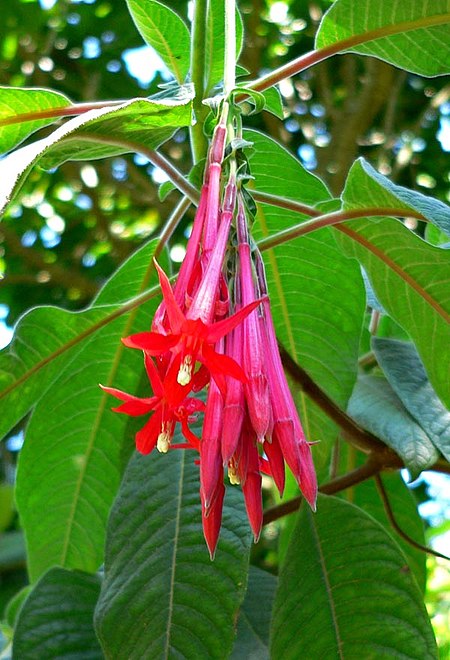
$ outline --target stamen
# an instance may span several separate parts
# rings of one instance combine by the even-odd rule
[[[170,447],[171,441],[171,435],[168,423],[163,423],[162,428],[157,440],[157,450],[161,453],[167,453]]]
[[[230,463],[228,467],[228,477],[231,485],[239,485],[240,483],[240,479],[236,470],[236,469],[235,465]]]
[[[183,361],[180,365],[180,367],[177,378],[178,383],[183,386],[187,385],[191,381],[192,375],[192,355],[186,355]]]

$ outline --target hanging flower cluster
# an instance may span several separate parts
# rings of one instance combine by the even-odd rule
[[[200,490],[204,536],[212,558],[219,537],[224,496],[224,466],[232,484],[241,484],[249,520],[255,539],[259,538],[262,522],[261,472],[272,476],[281,495],[284,489],[286,461],[311,507],[315,507],[317,484],[309,445],[304,436],[296,408],[285,377],[277,344],[261,254],[250,242],[243,190],[236,176],[236,162],[230,159],[226,186],[222,186],[227,125],[223,115],[213,134],[200,199],[185,257],[173,290],[166,275],[156,262],[163,300],[155,314],[150,332],[137,333],[123,339],[124,345],[143,351],[145,367],[153,393],[150,398],[140,398],[113,388],[102,388],[123,402],[113,410],[133,416],[151,414],[145,425],[136,435],[137,450],[146,455],[155,448],[164,453],[171,449],[176,423],[180,424],[186,443],[174,444],[172,448],[194,448],[200,453]],[[196,437],[189,426],[200,413],[204,413],[201,438]],[[207,387],[206,403],[194,394]]]

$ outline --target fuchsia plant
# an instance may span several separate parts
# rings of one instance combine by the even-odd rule
[[[153,415],[136,436],[136,446],[141,453],[148,454],[156,446],[159,452],[167,453],[170,448],[186,448],[186,444],[171,445],[176,423],[180,422],[188,446],[200,452],[200,487],[204,536],[213,559],[218,540],[224,495],[223,466],[227,467],[230,483],[242,485],[249,520],[256,542],[260,535],[263,517],[260,473],[264,472],[273,476],[281,497],[284,490],[284,458],[291,469],[307,501],[315,510],[317,486],[311,454],[283,371],[272,320],[263,264],[256,246],[256,263],[252,262],[247,216],[240,182],[236,177],[236,164],[234,155],[228,162],[229,175],[226,185],[221,185],[224,150],[226,146],[228,102],[225,103],[211,143],[199,205],[185,259],[173,292],[166,274],[155,262],[164,299],[155,314],[151,332],[144,332],[122,339],[126,346],[143,350],[146,369],[155,397],[143,399],[108,386],[103,389],[125,402],[114,410],[131,415],[139,415],[154,411]],[[195,437],[188,424],[196,420],[195,413],[204,411],[205,415],[201,437]],[[208,386],[207,404],[189,394]],[[231,276],[227,282],[224,264],[232,264]],[[234,243],[229,239],[233,221]]]
[[[50,186],[31,178],[24,197],[21,186],[38,163],[52,172],[65,162],[141,154],[171,180],[159,192],[179,197],[159,234],[140,244],[101,287],[96,280],[89,307],[72,312],[48,306],[29,310],[18,322],[11,345],[0,355],[0,428],[5,435],[24,431],[14,484],[18,515],[0,538],[26,554],[29,584],[9,602],[0,631],[0,656],[20,660],[57,657],[158,658],[360,658],[399,657],[437,659],[436,641],[424,603],[428,554],[446,560],[426,539],[418,505],[399,471],[406,468],[413,480],[424,470],[450,474],[450,346],[449,259],[450,211],[445,203],[399,185],[384,175],[399,165],[370,152],[373,165],[362,159],[339,171],[332,148],[321,178],[305,168],[294,154],[266,133],[246,127],[255,114],[262,129],[279,120],[274,133],[289,138],[286,117],[300,124],[306,139],[311,129],[294,98],[317,92],[308,69],[338,54],[353,58],[355,85],[328,85],[326,68],[314,81],[327,87],[321,120],[310,125],[324,132],[339,112],[343,97],[351,120],[354,96],[360,88],[365,113],[370,115],[369,93],[382,94],[362,62],[381,60],[413,76],[410,82],[450,73],[450,0],[350,0],[262,3],[268,16],[287,10],[278,34],[302,47],[315,36],[313,49],[277,68],[247,76],[239,52],[264,40],[264,29],[245,40],[239,8],[248,20],[254,5],[225,0],[194,0],[189,20],[187,3],[126,0],[135,27],[168,67],[174,79],[153,97],[75,104],[57,91],[24,87],[0,88],[0,211],[4,213],[5,259],[29,251],[22,212]],[[110,213],[99,195],[92,212],[114,245],[130,244],[115,213],[132,223],[119,203]],[[54,194],[55,205],[39,201],[36,217],[58,228],[58,203],[80,192],[69,175]],[[167,249],[173,240],[186,243],[178,229],[192,205],[193,225],[178,272]],[[49,249],[33,284],[67,274]],[[73,4],[56,2],[48,39],[55,37],[55,63],[64,48],[56,15]],[[416,152],[408,130],[388,153]],[[115,3],[93,3],[94,20],[106,20]],[[375,121],[353,139],[366,146],[379,129]],[[433,112],[449,98],[444,84],[432,100]],[[391,126],[395,93],[382,121]],[[118,35],[110,29],[98,41],[105,46]],[[87,221],[82,234],[102,241]],[[48,63],[46,56],[36,60],[42,74]],[[182,128],[175,150],[168,142]]]

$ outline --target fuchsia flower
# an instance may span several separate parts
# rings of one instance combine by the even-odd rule
[[[296,408],[285,377],[277,345],[261,255],[250,241],[244,202],[231,165],[227,185],[221,190],[226,124],[220,121],[213,137],[198,209],[182,266],[174,290],[165,274],[155,261],[163,298],[153,320],[151,331],[137,333],[123,339],[124,345],[143,351],[146,371],[153,391],[153,397],[142,398],[108,387],[102,388],[124,402],[113,410],[131,415],[151,414],[150,418],[136,436],[136,447],[142,453],[150,453],[155,448],[164,453],[170,449],[176,424],[179,423],[187,444],[173,447],[192,447],[200,453],[200,494],[204,535],[212,559],[218,542],[225,491],[224,468],[228,469],[230,484],[241,484],[249,521],[256,541],[260,535],[263,516],[260,473],[271,474],[280,493],[284,490],[286,460],[311,508],[315,507],[317,484],[309,445],[304,436]],[[200,440],[188,426],[200,413],[204,413],[203,428]],[[207,387],[206,404],[191,394]]]
[[[131,395],[115,388],[101,386],[103,390],[109,393],[124,402],[112,410],[132,416],[138,416],[150,413],[154,413],[144,426],[136,435],[136,449],[143,454],[148,454],[157,446],[158,450],[164,454],[168,451],[174,432],[176,423],[180,422],[183,434],[194,447],[199,448],[199,441],[189,428],[188,424],[196,419],[196,413],[203,412],[205,408],[204,402],[199,399],[187,396],[195,383],[192,382],[191,386],[174,386],[174,376],[178,368],[178,362],[174,361],[163,381],[149,355],[144,355],[145,368],[155,396],[147,398],[142,398]]]
[[[220,377],[224,375],[229,375],[242,381],[246,380],[245,374],[239,364],[228,356],[219,353],[214,350],[213,345],[233,329],[254,309],[260,304],[260,300],[255,301],[230,317],[214,323],[207,324],[199,318],[191,319],[189,313],[185,316],[179,307],[174,297],[168,278],[155,261],[169,320],[170,332],[166,335],[153,332],[147,332],[139,333],[123,339],[123,343],[128,347],[141,349],[149,355],[157,356],[171,351],[176,355],[180,355],[179,368],[176,380],[179,385],[186,386],[191,382],[193,371],[197,360],[204,364],[219,384],[223,385],[223,381]]]

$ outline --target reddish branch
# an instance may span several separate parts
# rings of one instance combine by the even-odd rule
[[[292,378],[306,395],[339,427],[349,444],[369,455],[366,463],[352,471],[336,478],[321,486],[318,491],[327,494],[333,494],[354,486],[372,477],[376,477],[384,470],[400,469],[405,466],[400,457],[390,448],[374,435],[358,426],[355,421],[342,410],[337,405],[312,379],[293,359],[284,347],[280,346],[280,351],[284,366]],[[268,509],[264,514],[264,525],[296,511],[300,505],[302,500],[300,496]],[[439,459],[430,469],[434,471],[450,474],[450,464],[443,459]],[[393,527],[401,534],[397,524],[391,520]],[[407,535],[403,534],[404,539],[408,540]]]

